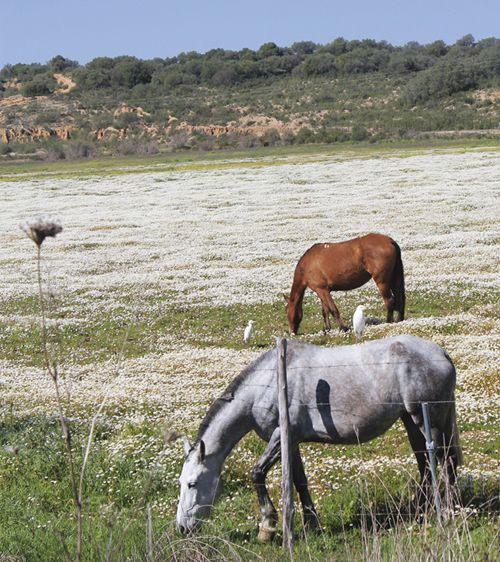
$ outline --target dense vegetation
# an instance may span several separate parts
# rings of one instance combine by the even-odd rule
[[[0,69],[0,100],[20,93],[33,100],[19,110],[0,106],[0,127],[72,125],[74,139],[87,143],[94,138],[96,130],[112,127],[123,131],[127,142],[108,142],[106,148],[123,152],[154,152],[164,143],[175,149],[196,147],[204,149],[298,143],[379,140],[421,135],[425,132],[444,130],[476,130],[497,128],[500,116],[495,89],[500,89],[500,39],[490,38],[476,42],[470,34],[450,46],[439,40],[425,46],[413,41],[403,46],[394,46],[384,41],[337,39],[323,46],[306,40],[284,48],[268,42],[256,50],[244,49],[237,51],[213,49],[204,54],[190,52],[164,59],[140,60],[132,56],[98,57],[84,66],[58,55],[46,64],[9,64]],[[205,131],[171,127],[164,131],[173,116],[177,123],[185,122],[194,127],[202,125],[233,125],[234,129],[213,138]],[[62,94],[55,74],[63,74],[73,80],[76,87]],[[253,131],[251,116],[266,116],[265,133]],[[92,146],[82,149],[80,145],[69,150],[69,156],[89,156]],[[143,111],[115,112],[121,103],[141,107]],[[158,142],[154,146],[137,140],[145,138]],[[38,96],[48,96],[52,103],[42,102]],[[488,91],[479,96],[478,89]],[[59,158],[66,154],[60,148]]]

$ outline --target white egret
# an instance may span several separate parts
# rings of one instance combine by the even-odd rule
[[[352,321],[353,326],[353,330],[355,334],[357,342],[361,342],[365,328],[365,319],[364,312],[366,308],[364,305],[359,305],[354,313]]]
[[[244,335],[243,339],[245,344],[248,344],[253,334],[253,320],[249,320],[248,324],[245,329],[244,331]]]

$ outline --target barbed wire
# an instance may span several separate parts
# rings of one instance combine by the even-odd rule
[[[317,402],[313,404],[303,401],[298,398],[288,397],[288,401],[289,405],[294,402],[311,410],[317,410],[329,408],[330,412],[341,412],[343,413],[348,411],[350,415],[355,415],[351,408],[347,410],[348,406],[343,408],[337,407],[330,402]],[[367,405],[382,405],[386,406],[390,405],[397,406],[405,406],[411,404],[420,404],[424,402],[428,404],[456,404],[456,400],[442,400],[436,401],[424,400],[416,401],[398,402],[397,401],[385,402],[372,401],[364,403]],[[278,409],[278,404],[277,400],[265,406],[262,406],[234,396],[230,400],[220,396],[217,400],[230,403],[235,401],[249,405],[256,409],[271,410],[274,408]]]
[[[353,367],[362,368],[366,366],[369,367],[385,366],[390,365],[407,365],[412,363],[411,358],[399,361],[387,361],[365,362],[360,361],[351,363],[317,364],[319,365],[286,365],[286,371],[301,370],[306,369],[310,370],[319,369],[332,369],[342,367]],[[261,371],[264,372],[276,371],[277,369],[276,365],[271,367],[247,367],[248,373]],[[426,363],[448,363],[452,364],[452,362],[449,358],[433,359],[425,358]],[[329,348],[321,348],[325,350]]]

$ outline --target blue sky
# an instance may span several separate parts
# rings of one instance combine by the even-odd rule
[[[245,47],[254,49],[271,40],[281,46],[290,46],[294,41],[309,40],[323,44],[341,36],[350,39],[372,38],[400,45],[412,40],[427,43],[440,38],[449,44],[470,32],[476,39],[500,35],[500,0],[494,0],[273,0],[174,0],[0,0],[0,67],[8,63],[46,62],[57,54],[85,63],[98,56],[134,55],[140,58],[169,57],[184,51],[205,52],[212,48],[239,49]]]

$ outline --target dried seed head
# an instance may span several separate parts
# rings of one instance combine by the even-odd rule
[[[33,240],[39,248],[47,236],[54,237],[63,230],[62,224],[57,220],[45,217],[39,217],[31,221],[28,221],[20,226],[22,230],[26,233],[29,238]]]
[[[181,434],[180,434],[175,430],[166,430],[165,428],[163,435],[165,444],[178,440],[180,437],[181,439]]]

